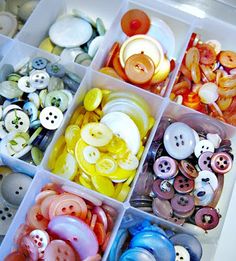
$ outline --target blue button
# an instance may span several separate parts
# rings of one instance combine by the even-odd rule
[[[32,62],[32,66],[34,69],[39,70],[45,69],[48,63],[47,59],[41,57],[37,57],[33,59]]]
[[[156,261],[155,257],[148,251],[143,248],[136,247],[128,250],[123,253],[119,260],[120,261],[129,261],[133,260],[138,261]]]

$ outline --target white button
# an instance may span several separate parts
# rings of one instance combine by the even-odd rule
[[[190,255],[188,251],[184,247],[179,245],[175,245],[174,248],[175,248],[176,256],[175,261],[190,261]]]
[[[21,90],[26,93],[30,93],[35,92],[36,88],[35,89],[32,85],[31,87],[30,80],[31,79],[27,76],[23,76],[25,77],[21,77],[18,82],[18,86],[20,90],[21,88]]]
[[[30,123],[30,122],[29,118],[27,114],[21,110],[13,110],[6,114],[4,121],[5,127],[8,132],[14,131],[21,132],[25,132],[29,129]]]
[[[204,139],[204,140],[199,141],[196,145],[194,149],[194,153],[197,158],[199,158],[202,153],[207,151],[214,152],[214,147],[213,143],[208,140]]]
[[[13,37],[17,30],[17,21],[15,16],[8,12],[0,12],[0,34],[7,35],[5,36]]]
[[[169,125],[164,134],[164,145],[166,150],[170,156],[178,160],[185,159],[190,156],[193,152],[195,147],[196,141],[195,135],[192,129],[187,125],[183,123],[179,122],[176,122]]]
[[[91,164],[95,164],[99,158],[100,157],[100,153],[98,149],[92,146],[86,146],[83,151],[83,154],[86,161]]]
[[[0,121],[0,139],[2,139],[7,135],[7,131],[6,133],[4,126],[4,121]]]
[[[34,230],[28,235],[34,240],[34,244],[37,246],[39,254],[39,258],[42,258],[44,256],[44,252],[46,248],[50,241],[50,240],[49,236],[47,232],[42,230],[36,229],[37,230]]]
[[[50,28],[49,31],[49,36],[53,43],[61,47],[70,48],[79,46],[85,43],[91,38],[93,31],[92,26],[86,21],[80,18],[77,18],[73,16],[67,16],[57,20]]]
[[[23,109],[19,106],[14,104],[11,104],[9,105],[3,109],[2,115],[4,119],[7,114],[9,112],[14,109],[18,110],[22,110]]]
[[[208,139],[214,146],[214,148],[219,148],[220,144],[222,140],[220,136],[218,134],[214,134],[208,133],[206,137],[207,137],[207,141]]]
[[[73,48],[65,48],[60,55],[61,59],[65,62],[64,63],[74,62],[76,58],[79,54],[84,53],[84,52],[80,47],[77,47]]]
[[[195,180],[195,184],[200,183],[204,185],[205,184],[210,184],[210,185],[214,191],[218,188],[218,180],[216,176],[213,172],[206,170],[202,170],[204,171],[200,171],[198,176]]]
[[[97,36],[97,37],[93,39],[89,46],[88,53],[91,57],[94,57],[102,43],[103,43],[104,37],[105,36]]]
[[[212,187],[209,183],[197,182],[199,183],[195,183],[195,187],[193,192],[195,199],[195,204],[199,206],[208,206],[212,201],[214,197],[214,191]]]
[[[63,114],[59,108],[52,106],[50,106],[43,109],[40,114],[40,121],[41,123],[46,129],[53,130],[57,129],[60,125],[63,119]]]
[[[37,70],[33,71],[30,75],[30,80],[29,78],[30,84],[31,86],[36,89],[43,89],[47,87],[49,83],[50,77],[47,72],[39,70]]]

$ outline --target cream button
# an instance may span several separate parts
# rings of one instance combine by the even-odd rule
[[[0,34],[7,35],[5,36],[13,37],[17,30],[17,21],[15,16],[8,12],[0,12]]]
[[[43,127],[50,130],[54,130],[58,128],[60,125],[63,119],[63,114],[59,108],[52,106],[50,106],[43,109],[40,114],[40,121]]]
[[[74,48],[65,48],[60,55],[61,58],[65,63],[74,62],[76,58],[79,54],[84,53],[84,52],[81,47],[76,47]]]
[[[125,64],[129,57],[135,54],[138,54],[143,53],[148,56],[153,60],[156,70],[158,66],[163,60],[164,58],[164,53],[161,44],[156,40],[146,35],[136,35],[129,38],[123,44],[120,50],[120,60],[122,67],[125,67]]]
[[[31,0],[26,2],[21,5],[18,12],[18,16],[24,21],[26,21],[29,17],[33,11],[34,9],[37,5],[39,1],[40,0]]]
[[[20,132],[25,132],[29,129],[30,123],[30,122],[29,118],[27,114],[21,110],[12,110],[5,116],[4,123],[6,130],[9,132],[15,131]]]

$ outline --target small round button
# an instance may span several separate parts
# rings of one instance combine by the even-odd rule
[[[220,216],[216,210],[216,209],[211,208],[207,207],[204,207],[197,211],[195,215],[195,219],[196,225],[197,225],[202,228],[206,230],[210,230],[214,228],[218,225]]]
[[[214,191],[212,187],[209,183],[196,183],[195,188],[193,193],[194,197],[195,205],[200,206],[205,206],[209,205],[212,201],[214,197]]]
[[[189,195],[180,195],[176,194],[171,200],[171,205],[174,211],[178,213],[186,213],[190,211],[194,208],[194,200],[193,196]]]
[[[46,88],[48,86],[50,78],[48,73],[44,71],[38,70],[34,70],[30,75],[29,80],[30,84],[33,88],[41,90],[42,89]]]
[[[33,239],[34,243],[38,248],[39,258],[42,258],[44,256],[44,252],[46,248],[50,241],[50,240],[49,236],[47,232],[42,230],[37,229],[30,232],[29,236]]]
[[[46,71],[51,77],[55,77],[62,78],[64,77],[66,72],[65,73],[65,69],[63,65],[56,63],[48,63],[46,67]]]
[[[172,198],[173,198],[174,194],[174,190],[172,185],[171,184],[168,180],[164,180],[158,179],[154,181],[152,188],[153,193],[160,199],[168,200]]]
[[[177,163],[175,160],[167,156],[163,156],[159,158],[155,161],[155,162],[153,166],[153,170],[154,170],[156,176],[162,179],[170,179],[174,177],[177,173],[178,172]]]
[[[152,203],[153,213],[157,216],[161,217],[165,219],[169,219],[173,215],[173,211],[170,202],[167,200],[162,200],[158,198],[155,198]]]
[[[194,149],[194,153],[197,158],[199,158],[202,153],[207,151],[212,152],[214,152],[214,147],[213,143],[208,140],[204,139],[204,140],[199,141],[199,143],[197,143]]]
[[[165,148],[169,155],[178,160],[184,159],[188,157],[193,153],[195,146],[195,136],[193,130],[187,125],[183,123],[179,122],[175,122],[170,125],[166,130],[164,134],[164,144]]]
[[[22,91],[27,93],[31,93],[35,92],[36,89],[32,86],[30,84],[30,78],[28,76],[24,76],[20,78],[18,82],[18,86],[21,91],[22,89]]]
[[[31,260],[38,260],[39,257],[38,250],[37,246],[35,245],[33,239],[28,235],[27,235],[23,237],[21,242],[20,244],[21,250],[24,254],[25,255]]]
[[[228,153],[224,152],[220,152],[213,154],[213,155],[211,159],[211,166],[212,170],[219,174],[225,174],[231,170],[233,163],[233,161],[231,157]]]
[[[205,151],[207,152],[202,153],[198,159],[198,164],[201,170],[205,170],[212,171],[211,166],[211,160],[213,153],[209,151]]]
[[[28,115],[24,112],[21,110],[13,110],[6,114],[4,121],[4,124],[7,131],[10,132],[14,131],[21,132],[27,132],[27,129],[28,131],[30,125],[30,121]]]
[[[168,218],[168,222],[169,221],[178,225],[182,225],[181,226],[185,223],[185,218],[181,218],[174,215],[172,217]]]
[[[200,183],[204,186],[206,184],[210,184],[210,185],[214,191],[217,189],[218,185],[218,180],[216,176],[213,172],[205,170],[199,172],[199,176],[195,179],[195,184]]]
[[[36,70],[40,70],[45,69],[48,62],[47,59],[41,57],[37,57],[33,59],[32,62],[32,67]]]
[[[179,175],[175,178],[174,183],[174,189],[179,193],[184,194],[189,193],[193,190],[194,186],[194,181],[191,179],[189,179],[181,175]]]
[[[178,245],[173,246],[175,247],[176,256],[175,261],[190,261],[190,257],[189,253],[186,248],[183,248],[185,247]]]
[[[63,119],[63,114],[61,111],[61,110],[54,106],[50,106],[45,108],[41,111],[39,118],[40,118],[40,121],[44,128],[51,130],[55,130],[56,129],[60,126]]]
[[[154,63],[150,57],[146,55],[141,53],[142,54],[135,54],[129,57],[126,62],[125,65],[125,72],[128,78],[132,83],[137,84],[144,84],[150,81],[154,73],[155,69]]]
[[[179,169],[182,174],[189,179],[195,179],[198,175],[198,173],[196,169],[191,163],[186,160],[181,160],[179,165]]]

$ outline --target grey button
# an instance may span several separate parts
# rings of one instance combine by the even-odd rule
[[[6,234],[9,227],[15,214],[17,210],[17,209],[11,207],[6,205],[6,204],[0,201],[0,235],[3,236]]]

